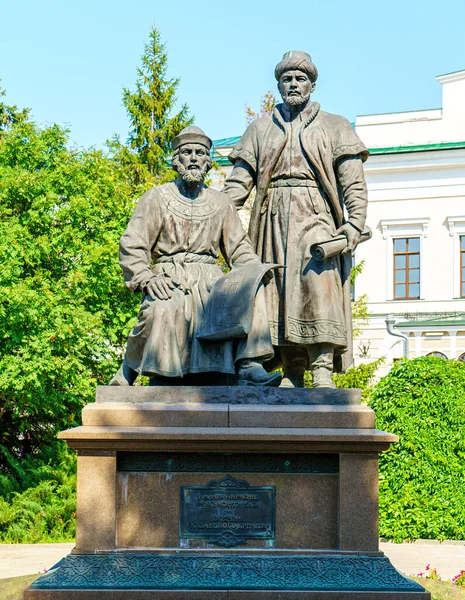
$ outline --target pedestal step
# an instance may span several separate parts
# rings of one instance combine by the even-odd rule
[[[100,555],[69,555],[51,570],[33,583],[24,596],[25,600],[94,600],[120,599],[155,600],[165,599],[178,600],[208,599],[213,600],[283,599],[292,600],[328,599],[339,600],[362,598],[373,600],[427,600],[431,597],[420,585],[402,576],[385,556],[341,555],[275,555],[271,554],[255,556],[240,554],[230,556],[217,554],[205,555],[118,554]]]

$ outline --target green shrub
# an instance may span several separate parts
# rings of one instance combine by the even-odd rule
[[[363,364],[347,369],[346,373],[336,374],[333,375],[333,380],[338,388],[359,388],[362,392],[362,402],[367,402],[375,374],[378,369],[384,362],[384,358],[379,359],[369,363]],[[312,377],[310,371],[306,371],[304,379],[304,383],[305,387],[312,387]]]
[[[368,399],[370,391],[372,387],[373,380],[378,369],[384,363],[384,358],[381,358],[372,362],[363,364],[347,369],[346,373],[336,374],[333,375],[333,380],[338,388],[359,388],[362,392],[362,402],[366,402]]]
[[[0,497],[7,501],[11,499],[15,493],[24,491],[28,488],[37,486],[41,481],[54,481],[60,478],[61,473],[76,473],[76,460],[74,452],[70,451],[66,443],[58,441],[41,448],[39,452],[33,455],[26,455],[22,458],[18,458],[12,454],[4,447],[0,449],[1,453],[5,459],[5,465],[0,471]]]
[[[76,497],[76,460],[74,455],[67,451],[64,445],[58,444],[45,461],[45,456],[36,457],[21,461],[11,460],[12,472],[7,475],[0,475],[0,543],[39,543],[72,541],[75,535]]]
[[[380,535],[396,541],[408,539],[465,539],[465,364],[458,361],[448,361],[438,358],[425,357],[416,359],[399,361],[372,391],[370,405],[377,414],[377,427],[398,435],[401,440],[392,446],[390,451],[382,454],[380,460]]]

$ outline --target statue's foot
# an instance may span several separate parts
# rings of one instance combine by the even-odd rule
[[[242,361],[237,374],[238,379],[237,384],[240,386],[268,386],[275,387],[279,386],[282,377],[280,373],[275,373],[269,374],[258,361],[253,361],[246,360]]]
[[[123,362],[122,366],[111,380],[108,385],[111,386],[132,386],[134,383],[138,375],[137,371],[134,370],[127,365],[126,362]]]
[[[281,388],[304,388],[304,373],[293,373],[285,372],[282,381],[280,385]]]
[[[124,378],[122,366],[107,385],[112,386],[128,386],[130,385],[128,381]]]
[[[320,367],[312,370],[312,388],[336,388],[336,386],[332,380],[332,371],[326,368]]]

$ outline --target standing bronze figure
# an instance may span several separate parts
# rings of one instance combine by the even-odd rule
[[[350,292],[351,255],[359,242],[365,226],[367,203],[367,190],[362,165],[369,153],[349,122],[342,117],[321,111],[319,103],[309,100],[319,74],[308,53],[299,51],[287,52],[274,71],[283,103],[277,105],[272,115],[260,118],[252,122],[230,155],[234,167],[223,191],[241,208],[255,186],[256,194],[251,214],[249,236],[262,262],[285,264],[286,268],[277,272],[274,280],[266,289],[269,319],[273,344],[280,355],[284,373],[283,386],[302,388],[305,370],[310,367],[314,387],[334,387],[331,376],[333,371],[342,372],[352,361],[352,334]],[[341,254],[319,261],[310,248],[341,234],[347,237],[347,245]]]

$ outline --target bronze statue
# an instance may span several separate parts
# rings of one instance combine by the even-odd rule
[[[237,375],[238,383],[244,385],[278,385],[282,377],[278,374],[269,375],[261,364],[273,356],[263,285],[259,288],[250,310],[252,319],[246,336],[225,336],[211,340],[201,339],[200,330],[205,329],[204,314],[212,287],[224,275],[217,263],[220,251],[230,266],[254,265],[254,271],[263,267],[242,227],[236,208],[226,195],[204,185],[204,178],[211,167],[210,150],[212,142],[199,127],[191,126],[184,129],[174,140],[172,166],[179,173],[176,180],[148,191],[140,199],[120,242],[120,262],[126,284],[132,292],[142,292],[143,296],[137,323],[129,336],[123,365],[109,385],[133,385],[138,374],[148,375],[154,385],[197,380],[194,375],[203,374],[200,383],[210,383],[208,374]],[[227,322],[228,315],[221,322]]]
[[[274,71],[283,103],[276,106],[273,115],[260,118],[252,122],[230,155],[234,168],[226,182],[224,190],[238,208],[242,207],[255,185],[256,194],[251,213],[249,236],[262,262],[285,264],[286,268],[277,272],[274,281],[265,289],[273,344],[280,355],[284,373],[283,387],[303,387],[304,370],[310,367],[314,387],[334,387],[331,376],[334,371],[342,371],[352,363],[352,336],[350,290],[351,255],[360,241],[366,223],[367,191],[362,164],[369,154],[349,122],[342,117],[321,111],[319,104],[310,100],[318,74],[316,67],[307,53],[299,51],[287,52]],[[342,234],[348,238],[342,253],[322,260],[312,254],[312,247]]]

